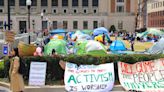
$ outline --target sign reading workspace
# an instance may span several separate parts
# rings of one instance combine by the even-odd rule
[[[148,61],[140,62],[133,64],[129,64],[121,62],[118,63],[119,73],[119,79],[122,86],[127,90],[134,90],[148,92],[164,92],[164,58],[162,59],[160,59],[152,61]]]
[[[77,66],[76,64],[70,63],[66,63],[65,75],[64,79],[65,85],[65,89],[69,92],[108,92],[113,89],[114,83],[114,67],[113,63],[98,65],[83,65]]]
[[[44,86],[45,85],[46,73],[47,63],[45,62],[31,62],[30,68],[29,81],[29,85],[38,86]]]

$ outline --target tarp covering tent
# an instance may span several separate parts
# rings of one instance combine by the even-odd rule
[[[67,32],[63,29],[54,29],[56,30],[51,30],[50,33],[52,35],[56,34],[60,34],[64,36]]]
[[[164,34],[164,32],[163,32],[159,30],[154,28],[151,28],[146,31],[148,35],[149,34],[156,35],[156,36],[160,36]]]
[[[95,36],[97,36],[104,33],[104,34],[108,34],[108,30],[106,28],[102,27],[94,29],[93,34]]]
[[[107,52],[105,46],[99,42],[92,40],[87,40],[83,41],[77,41],[74,48],[75,50],[75,54],[80,55],[87,54],[94,55],[92,54],[101,55],[107,54]]]
[[[93,30],[82,30],[83,33],[91,35],[93,32]]]
[[[140,33],[137,34],[137,37],[148,37],[146,36],[151,35],[154,36],[152,35],[161,36],[164,34],[164,32],[160,31],[160,30],[152,28],[148,29],[147,30],[147,31]]]
[[[123,51],[127,50],[124,43],[120,40],[116,40],[113,42],[112,43],[110,46],[110,50],[113,51]]]
[[[70,39],[74,40],[77,36],[77,41],[80,40],[91,40],[92,39],[90,35],[82,33],[80,30],[78,30],[74,33],[76,34],[72,34],[72,38]]]
[[[150,54],[164,54],[163,51],[164,53],[164,38],[162,37],[161,39],[150,48],[149,48],[147,52]]]
[[[54,39],[50,40],[50,41],[46,46],[45,44],[44,50],[44,54],[47,55],[51,55],[53,49],[55,49],[56,53],[59,54],[65,54],[63,55],[67,54],[67,50],[66,45],[67,45],[66,41],[58,39]]]
[[[102,35],[104,33],[109,43],[110,41],[110,39],[108,29],[104,28],[105,27],[102,27],[94,29],[93,34],[95,36]]]

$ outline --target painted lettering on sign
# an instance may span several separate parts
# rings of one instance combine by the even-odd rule
[[[158,59],[160,60],[148,61],[139,62],[135,64],[129,64],[121,62],[118,63],[119,71],[119,76],[121,85],[127,90],[131,90],[146,91],[154,91],[152,92],[162,91],[160,92],[164,91],[164,66],[163,68],[164,64],[164,59]]]
[[[68,63],[67,63],[66,67],[67,67],[65,71],[65,87],[67,91],[72,91],[70,90],[77,91],[96,91],[94,92],[99,91],[109,91],[113,88],[114,82],[114,68],[113,63],[109,64],[97,65],[98,66],[94,65],[82,65],[78,67],[76,64]]]

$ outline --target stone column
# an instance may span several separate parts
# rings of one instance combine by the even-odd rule
[[[89,9],[88,13],[92,13],[93,12],[92,9],[92,0],[89,0],[89,5],[88,9],[89,7],[88,11]]]
[[[62,0],[58,0],[58,13],[61,14],[62,12]]]
[[[70,15],[72,12],[72,0],[68,0],[68,11]]]
[[[4,0],[4,13],[7,14],[8,10],[7,11],[8,4],[7,0]]]
[[[37,0],[37,13],[40,14],[41,14],[42,11],[41,6],[41,0]]]
[[[48,14],[51,14],[52,12],[52,0],[47,0],[48,2]]]
[[[79,0],[78,4],[79,6],[79,13],[82,13],[82,0]]]
[[[111,0],[111,13],[115,13],[115,9],[116,5],[115,0]]]
[[[15,0],[15,13],[19,13],[19,0]],[[8,0],[4,0],[6,1]]]

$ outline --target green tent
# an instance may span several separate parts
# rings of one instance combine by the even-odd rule
[[[164,34],[164,32],[161,31],[157,29],[149,28],[151,29],[149,29],[146,31],[148,35],[149,34],[156,35],[156,36],[160,36]]]
[[[58,39],[54,39],[50,40],[50,41],[46,46],[45,44],[44,50],[44,54],[47,55],[51,55],[53,49],[55,49],[56,53],[58,54],[62,54],[66,55],[67,53],[66,45],[66,41]]]
[[[74,48],[76,49],[76,53],[75,54],[79,55],[83,55],[87,54],[92,55],[102,55],[107,54],[107,52],[105,46],[101,43],[93,40],[86,40],[82,41],[78,41],[75,43],[75,47]]]
[[[83,33],[91,35],[93,32],[93,30],[82,30]]]
[[[152,35],[161,36],[164,34],[164,32],[161,31],[157,29],[150,28],[150,29],[147,30],[147,31],[140,33],[137,34],[137,37],[148,37],[146,36],[151,35],[154,36]]]

